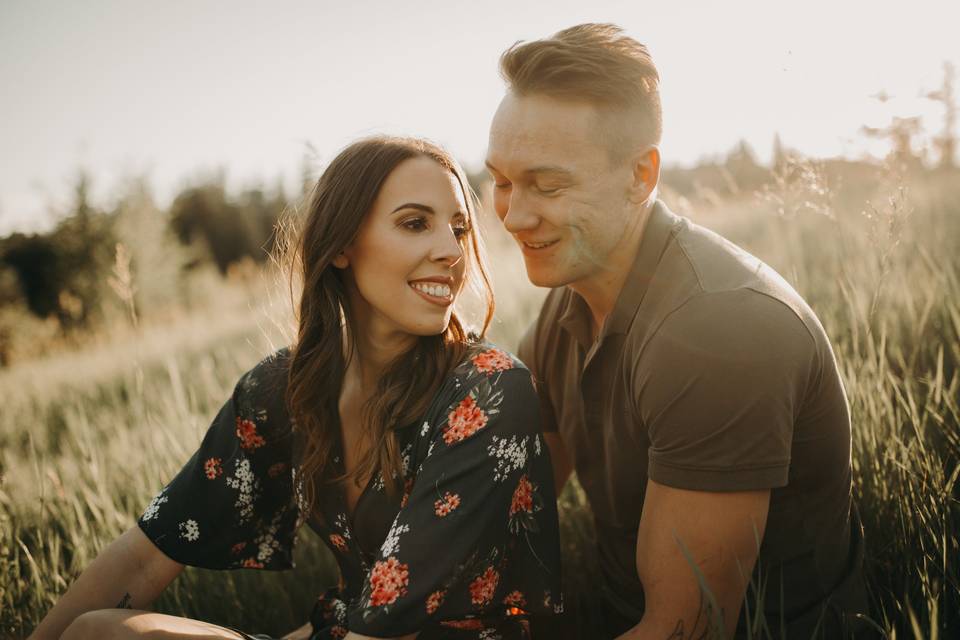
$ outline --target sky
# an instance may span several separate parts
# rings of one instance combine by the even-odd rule
[[[941,84],[945,59],[960,67],[960,1],[915,0],[910,3],[854,0],[632,1],[468,2],[337,0],[292,1],[118,0],[0,0],[0,234],[48,229],[67,208],[80,169],[92,178],[94,204],[107,207],[131,178],[146,177],[160,207],[198,176],[224,171],[230,190],[283,181],[292,192],[307,156],[317,170],[352,139],[374,133],[420,134],[444,145],[470,169],[482,168],[490,120],[504,91],[496,66],[499,54],[518,40],[534,40],[580,22],[614,22],[649,47],[660,74],[665,128],[661,148],[666,165],[688,165],[726,153],[743,138],[763,161],[769,158],[775,133],[786,146],[816,157],[879,155],[885,147],[859,133],[861,125],[883,126],[893,115],[922,116],[930,134],[941,125],[938,105],[919,96]],[[894,98],[882,104],[873,97],[882,90]]]

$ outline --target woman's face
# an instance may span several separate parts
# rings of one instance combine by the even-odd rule
[[[359,325],[376,337],[387,338],[396,333],[420,336],[440,334],[447,328],[452,314],[453,304],[463,285],[465,270],[465,254],[470,228],[464,196],[455,175],[430,158],[416,157],[401,162],[386,179],[371,210],[362,224],[355,240],[334,262],[334,266],[346,270],[351,310]]]

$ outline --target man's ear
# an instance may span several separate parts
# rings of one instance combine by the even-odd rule
[[[639,204],[648,200],[655,191],[657,187],[660,175],[660,156],[658,146],[650,145],[637,154],[632,162],[633,170],[633,178],[631,188],[631,201]]]
[[[333,266],[339,269],[345,269],[349,265],[349,261],[347,257],[343,251],[334,258],[332,262]]]

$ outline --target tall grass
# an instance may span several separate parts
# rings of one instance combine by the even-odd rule
[[[960,225],[960,182],[955,175],[884,176],[879,191],[867,194],[829,183],[826,173],[809,164],[793,168],[763,194],[694,206],[684,213],[728,236],[779,270],[811,303],[833,341],[852,410],[854,484],[867,535],[867,567],[875,619],[896,637],[960,636],[960,504],[957,497],[960,451],[960,282],[958,276]],[[135,331],[116,328],[120,337],[83,351],[26,363],[0,372],[0,634],[17,638],[29,631],[98,551],[132,523],[145,504],[191,454],[240,373],[285,340],[276,308],[263,305],[266,293],[254,287],[223,301],[210,312]],[[334,564],[319,541],[304,528],[296,554],[297,570],[276,574],[255,571],[217,572],[188,569],[158,601],[157,610],[279,635],[302,623],[318,591],[336,581]],[[493,223],[485,225],[499,304],[492,338],[512,348],[536,312],[544,292],[527,284],[517,252]],[[593,580],[592,532],[580,488],[573,482],[561,499],[565,573],[573,587]]]

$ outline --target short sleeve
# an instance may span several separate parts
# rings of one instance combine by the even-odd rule
[[[284,376],[276,355],[265,360],[240,378],[232,394],[213,420],[198,449],[171,482],[154,497],[138,520],[138,524],[146,535],[165,555],[182,564],[212,569],[257,568],[266,569],[291,568],[298,512],[292,491],[291,439],[288,420],[282,408]]]
[[[360,599],[349,609],[349,630],[370,636],[401,635],[436,625],[461,629],[498,628],[512,616],[557,612],[561,603],[559,533],[549,454],[539,432],[539,408],[529,372],[498,350],[489,352],[476,362],[475,378],[433,424],[424,425],[424,433],[430,433],[430,449],[367,577]]]
[[[518,357],[529,369],[532,375],[540,406],[542,431],[547,432],[554,432],[558,431],[557,421],[546,379],[546,375],[543,369],[543,356],[538,352],[539,318],[530,325],[521,340],[517,352]]]
[[[815,341],[800,318],[785,304],[764,294],[747,289],[697,295],[668,317],[643,349],[634,365],[634,399],[650,438],[648,477],[659,483],[677,488],[708,491],[743,491],[781,487],[787,485],[794,425],[816,362]]]

